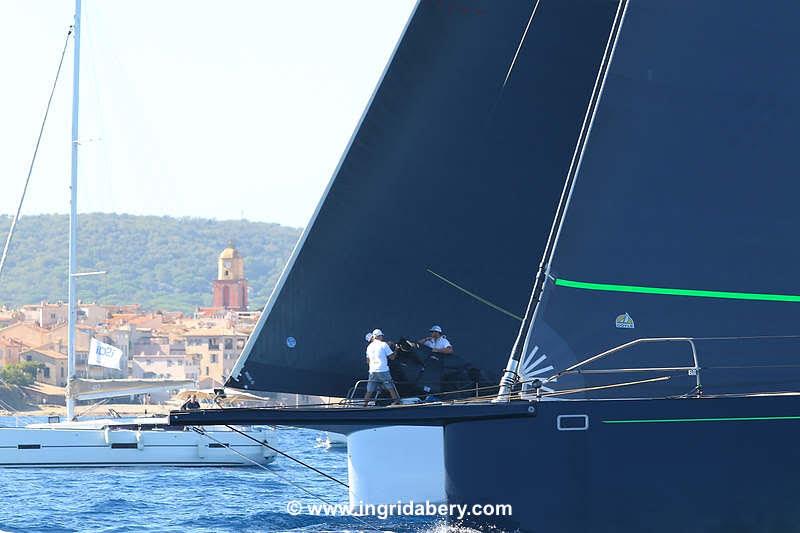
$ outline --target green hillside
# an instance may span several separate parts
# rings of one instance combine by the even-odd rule
[[[250,287],[250,308],[256,308],[264,305],[300,234],[301,230],[268,223],[110,214],[80,214],[78,225],[78,271],[107,270],[108,275],[80,278],[78,285],[78,296],[81,300],[116,304],[139,303],[148,308],[190,311],[198,306],[211,305],[210,281],[216,276],[216,258],[229,241],[233,241],[245,259],[245,271]],[[0,304],[11,306],[48,300],[67,300],[68,219],[66,215],[23,216],[19,221],[5,270],[0,281]],[[4,244],[10,222],[10,216],[0,216],[0,233]]]

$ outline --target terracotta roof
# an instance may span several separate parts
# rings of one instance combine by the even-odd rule
[[[63,324],[55,328],[49,332],[48,338],[45,342],[39,343],[39,345],[44,344],[48,341],[51,343],[56,343],[60,340],[65,347],[68,340],[67,324]],[[76,350],[81,351],[89,351],[90,335],[80,329],[84,328],[82,326],[76,330],[76,337],[75,342]]]
[[[67,360],[67,355],[61,353],[57,351],[51,349],[39,347],[34,349],[28,350],[22,354],[25,354],[35,352],[50,358],[54,359],[63,360]]]
[[[247,335],[232,329],[212,328],[198,328],[189,330],[181,335],[185,337],[207,337],[230,336],[245,336]]]
[[[135,318],[139,316],[137,313],[123,312],[125,313],[112,313],[112,319],[131,319]]]
[[[0,346],[11,347],[28,347],[16,339],[6,337],[2,336],[4,337],[0,337]]]
[[[0,336],[2,336],[16,340],[27,346],[38,346],[45,343],[49,340],[49,335],[50,331],[30,323],[20,322],[0,329]]]
[[[131,358],[135,360],[148,359],[173,359],[177,360],[186,358],[186,354],[174,354],[164,353],[163,351],[156,354],[144,354],[140,353],[132,355]]]

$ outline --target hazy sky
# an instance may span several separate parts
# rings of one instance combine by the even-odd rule
[[[334,169],[416,2],[411,0],[83,0],[79,199],[79,212],[108,212],[257,220],[297,226],[305,225]],[[0,192],[0,213],[12,213],[16,208],[68,26],[72,23],[73,0],[3,0],[3,30],[0,34]],[[70,45],[22,214],[68,212],[72,49]]]

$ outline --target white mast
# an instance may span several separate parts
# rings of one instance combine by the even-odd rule
[[[75,5],[74,34],[73,91],[72,116],[71,151],[70,213],[69,232],[68,304],[68,330],[67,393],[66,397],[67,419],[72,420],[74,416],[75,401],[71,392],[71,384],[75,376],[75,343],[77,314],[76,309],[77,233],[77,183],[78,161],[78,127],[80,56],[81,0],[76,0]]]

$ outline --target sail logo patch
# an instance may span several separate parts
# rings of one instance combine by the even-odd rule
[[[634,329],[635,325],[634,321],[628,313],[624,313],[624,314],[617,316],[615,322],[616,328],[625,329]]]

